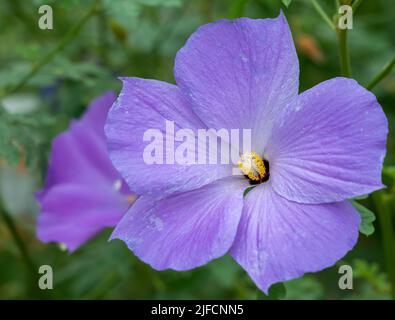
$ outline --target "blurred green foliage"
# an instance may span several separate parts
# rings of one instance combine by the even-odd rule
[[[122,0],[80,1],[30,0],[2,0],[0,4],[0,100],[0,187],[1,210],[7,210],[16,222],[18,231],[37,265],[49,264],[54,268],[54,290],[37,291],[37,277],[26,266],[6,224],[0,221],[0,298],[97,299],[165,298],[170,299],[259,299],[264,298],[243,270],[229,257],[224,257],[196,270],[181,273],[172,271],[158,272],[141,262],[119,241],[106,242],[111,231],[106,231],[72,254],[62,251],[59,245],[44,245],[35,238],[35,216],[37,209],[31,194],[41,186],[45,171],[52,138],[67,127],[69,121],[81,115],[91,99],[106,90],[119,90],[120,84],[116,78],[123,75],[157,79],[174,82],[172,71],[175,54],[183,45],[190,34],[200,25],[217,19],[239,17],[264,18],[278,16],[280,9],[284,10],[290,24],[299,56],[301,73],[300,84],[302,91],[322,81],[340,75],[337,36],[317,13],[308,0]],[[366,220],[361,231],[370,237],[361,234],[357,247],[334,267],[273,287],[271,297],[291,299],[391,299],[390,271],[386,263],[382,240],[385,226],[377,224],[373,235],[372,216],[365,211]],[[363,85],[367,84],[395,53],[395,7],[389,0],[364,1],[354,16],[354,29],[348,32],[353,77]],[[374,199],[370,197],[358,201],[380,215],[381,196],[389,197],[387,211],[394,219],[395,175],[395,73],[391,72],[374,90],[389,119],[390,129],[384,181],[388,188]],[[354,290],[340,290],[338,286],[338,268],[339,264],[351,264],[354,271]],[[53,7],[54,30],[39,30],[37,22],[39,18],[38,6],[48,4]],[[331,18],[336,12],[335,1],[317,0]],[[94,6],[95,10],[68,39],[64,37]],[[21,82],[35,68],[40,69],[20,87]],[[38,68],[38,64],[47,54],[51,58]]]

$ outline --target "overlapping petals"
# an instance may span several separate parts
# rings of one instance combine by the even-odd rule
[[[174,121],[174,130],[183,129],[189,129],[195,134],[193,139],[197,139],[197,129],[207,128],[192,110],[189,103],[182,94],[178,87],[164,82],[134,78],[124,78],[122,92],[109,113],[105,129],[108,141],[110,156],[113,163],[136,194],[148,194],[155,196],[174,192],[191,190],[221,178],[231,175],[231,167],[219,165],[201,165],[179,164],[175,162],[172,164],[166,163],[166,146],[163,141],[163,151],[162,164],[148,164],[144,161],[143,152],[149,142],[144,141],[144,133],[152,129],[160,131],[164,140],[166,136],[166,121]],[[182,142],[174,142],[174,148],[178,147]],[[175,139],[171,135],[168,139]]]
[[[106,128],[111,158],[115,166],[133,189],[143,196],[116,228],[113,237],[123,240],[136,255],[157,269],[170,268],[184,270],[199,266],[229,251],[238,262],[250,275],[261,289],[266,292],[271,284],[290,279],[331,266],[354,246],[358,237],[359,215],[346,199],[371,192],[382,187],[380,174],[383,162],[388,128],[385,116],[375,97],[353,80],[342,78],[332,79],[298,95],[299,66],[290,30],[284,15],[275,19],[253,20],[244,18],[231,21],[223,20],[203,26],[194,33],[177,55],[175,66],[176,86],[150,80],[126,79],[121,95],[110,112]],[[244,191],[249,185],[229,176],[231,166],[146,165],[142,160],[143,132],[150,128],[158,128],[163,132],[165,119],[174,121],[181,128],[252,129],[252,149],[270,162],[270,179],[252,190],[243,198]]]
[[[230,248],[235,237],[243,206],[243,191],[246,187],[246,181],[239,177],[228,177],[194,190],[172,195],[164,199],[157,200],[151,197],[141,196],[118,225],[111,237],[122,239],[135,254],[143,260],[159,270],[170,268],[177,270],[188,270],[204,264],[225,254]]]
[[[299,277],[308,272],[316,272],[332,265],[354,247],[358,238],[358,228],[360,221],[360,216],[349,202],[342,202],[327,204],[301,204],[289,201],[276,194],[269,183],[255,188],[247,194],[239,227],[236,238],[231,250],[231,254],[248,273],[262,291],[267,292],[271,284]]]

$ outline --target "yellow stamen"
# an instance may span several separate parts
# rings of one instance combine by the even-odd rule
[[[245,152],[245,153],[241,155],[239,162],[238,160],[238,165],[244,175],[248,176],[249,179],[255,181],[259,181],[263,179],[266,175],[266,168],[263,159],[257,153],[253,152]]]

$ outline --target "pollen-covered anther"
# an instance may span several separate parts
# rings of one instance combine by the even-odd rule
[[[238,165],[243,174],[253,181],[259,181],[263,180],[266,176],[267,172],[263,158],[258,155],[257,153],[253,152],[246,152],[241,155],[239,162],[238,160]]]

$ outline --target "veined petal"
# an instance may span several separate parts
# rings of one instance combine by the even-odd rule
[[[272,137],[265,152],[265,157],[270,161],[271,181],[276,192],[287,199],[303,203],[326,203],[339,201],[372,192],[383,187],[381,180],[381,172],[386,150],[386,141],[388,130],[387,120],[383,111],[373,94],[365,89],[352,79],[342,78],[336,78],[324,82],[301,94],[290,109],[288,107],[288,113],[273,129]]]
[[[133,191],[140,195],[144,194],[155,196],[194,189],[223,177],[231,175],[231,167],[226,165],[208,164],[179,164],[174,157],[174,151],[183,142],[174,140],[174,133],[170,134],[166,126],[166,121],[173,122],[175,132],[181,129],[191,130],[191,138],[195,147],[194,158],[197,162],[198,145],[197,130],[206,128],[199,118],[194,114],[188,102],[183,96],[177,86],[160,81],[135,78],[124,78],[122,91],[118,99],[109,112],[105,128],[111,160]],[[144,141],[144,134],[154,130],[160,134],[164,141],[159,144],[164,148],[160,160],[164,163],[147,163],[144,158],[144,151],[151,141]],[[173,151],[167,147],[167,142],[174,143]]]
[[[267,293],[271,284],[299,277],[308,272],[316,272],[331,266],[353,248],[358,238],[358,229],[360,221],[359,215],[350,203],[346,202],[327,204],[301,204],[289,201],[275,193],[269,183],[258,186],[250,191],[245,198],[245,203],[236,238],[231,250],[231,254],[236,260],[248,273],[260,289]]]
[[[260,152],[270,132],[273,119],[277,117],[291,100],[298,95],[299,65],[290,30],[283,13],[275,19],[255,19],[242,18],[234,20],[222,20],[202,26],[190,37],[186,44],[177,54],[175,65],[175,77],[178,85],[191,102],[196,113],[209,128],[241,128],[252,129],[252,140],[256,151]]]
[[[140,259],[149,264],[154,268],[160,270],[169,268],[177,270],[188,270],[202,265],[225,254],[233,243],[243,206],[243,192],[247,185],[244,178],[228,177],[194,190],[172,195],[162,200],[158,200],[145,196],[140,197],[117,226],[111,238],[117,238],[123,240],[127,245]]]

